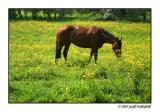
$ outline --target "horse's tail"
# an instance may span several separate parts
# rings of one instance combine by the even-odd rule
[[[61,54],[60,43],[59,39],[60,37],[60,33],[58,31],[56,39],[56,51],[55,55],[56,53],[55,57],[55,61],[57,64],[57,59],[60,58],[61,58]]]

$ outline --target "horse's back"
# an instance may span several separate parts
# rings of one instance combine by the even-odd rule
[[[100,38],[99,37],[98,28],[95,26],[91,26],[93,27],[78,27],[74,32],[71,38],[70,39],[72,43],[80,47],[89,48],[93,47],[96,43],[97,45],[97,41],[98,43]]]

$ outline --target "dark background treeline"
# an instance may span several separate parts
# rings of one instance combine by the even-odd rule
[[[35,8],[31,9],[23,8],[25,9],[19,8],[10,8],[9,11],[9,19],[12,20],[50,20],[54,21],[61,20],[61,21],[68,20],[80,19],[81,20],[97,20],[101,21],[114,20],[122,20],[140,22],[150,22],[151,20],[151,9],[115,9],[117,8],[111,9],[106,8],[100,9],[102,8],[92,9],[49,9]]]

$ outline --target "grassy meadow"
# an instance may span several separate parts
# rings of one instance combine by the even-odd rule
[[[131,22],[95,21],[81,21],[77,20],[60,22],[38,21],[9,21],[9,102],[12,103],[122,103],[151,103],[151,49],[150,42],[151,40],[150,23],[135,23]],[[94,64],[94,59],[93,57],[91,63],[87,65],[87,63],[90,53],[90,49],[86,49],[78,47],[72,44],[70,47],[68,54],[68,59],[67,63],[64,62],[63,55],[59,63],[60,64],[55,64],[55,47],[56,33],[60,27],[64,26],[69,24],[83,26],[101,26],[115,35],[119,37],[123,37],[122,56],[120,59],[117,59],[112,50],[110,44],[104,44],[102,48],[99,49],[98,60],[98,64]]]

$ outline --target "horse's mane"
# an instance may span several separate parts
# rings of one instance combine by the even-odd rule
[[[108,31],[103,28],[100,27],[100,29],[99,27],[100,31],[106,35],[108,39],[113,40],[111,41],[116,40],[119,39],[114,35]]]

